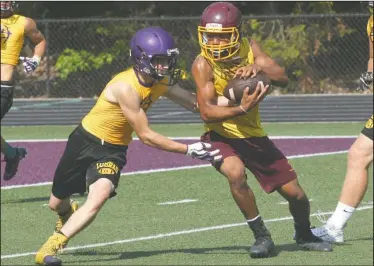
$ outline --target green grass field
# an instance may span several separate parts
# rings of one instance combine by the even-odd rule
[[[370,171],[370,185],[362,204],[365,209],[356,212],[345,229],[346,244],[334,246],[334,251],[330,253],[306,252],[298,249],[293,240],[293,225],[287,206],[279,195],[275,193],[268,195],[262,191],[253,176],[249,174],[248,183],[254,190],[261,214],[265,220],[277,246],[278,256],[271,258],[255,260],[249,258],[248,249],[254,240],[250,231],[229,193],[227,181],[211,167],[148,174],[123,176],[115,198],[109,200],[93,224],[70,241],[69,248],[61,256],[65,265],[264,265],[373,265],[373,210],[372,168]],[[52,233],[56,217],[46,206],[51,188],[46,186],[1,190],[1,265],[29,265],[34,263],[34,256],[27,253],[36,251]],[[336,205],[344,178],[346,165],[346,154],[315,157],[292,159],[291,163],[298,173],[300,182],[311,200],[312,225],[322,224],[314,215],[318,212],[332,212]],[[358,135],[364,123],[277,124],[263,124],[269,135],[285,136],[322,135]],[[1,127],[2,135],[8,139],[67,138],[73,127],[57,127]],[[201,136],[202,125],[154,125],[153,129],[169,136]],[[162,203],[187,199],[196,200],[187,203],[168,205],[158,205]],[[85,197],[76,197],[81,205],[84,201]]]
[[[358,135],[364,124],[364,122],[353,122],[351,123],[263,123],[263,127],[269,135],[277,136],[286,135],[291,136],[328,135]],[[67,138],[68,136],[75,127],[75,126],[17,126],[11,127],[5,126],[1,127],[1,134],[7,139],[32,139]],[[151,125],[151,128],[156,131],[167,136],[181,137],[196,136],[196,137],[201,135],[203,128],[203,124],[178,124],[176,125]]]

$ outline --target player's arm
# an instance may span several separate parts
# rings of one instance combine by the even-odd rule
[[[138,95],[134,89],[130,85],[121,82],[117,82],[110,85],[107,89],[112,91],[113,95],[120,106],[123,113],[129,123],[134,130],[141,141],[145,144],[152,147],[167,151],[185,154],[187,151],[187,145],[169,139],[155,132],[149,128],[148,120],[146,115],[144,111],[140,105],[140,100]]]
[[[192,66],[192,74],[196,84],[197,88],[197,99],[201,117],[203,121],[208,122],[216,122],[226,120],[233,117],[239,116],[244,114],[258,102],[255,102],[255,97],[257,97],[259,93],[257,89],[251,96],[253,98],[245,97],[243,95],[242,104],[238,106],[227,107],[229,106],[218,106],[218,98],[214,87],[213,78],[213,72],[210,65],[206,61],[202,56],[198,56],[195,60]],[[247,92],[243,92],[248,95],[248,89]],[[243,99],[245,101],[243,104]]]
[[[286,74],[285,68],[284,68],[280,66],[270,57],[265,53],[262,50],[257,42],[253,40],[251,44],[252,49],[255,59],[255,64],[259,66],[261,69],[261,71],[265,73],[276,85],[284,87],[288,84],[288,78]]]
[[[190,91],[185,89],[178,84],[173,85],[175,86],[169,87],[169,88],[165,95],[167,97],[174,102],[181,105],[191,112],[198,113],[199,111],[199,104],[198,106],[197,100],[196,93]],[[223,96],[218,96],[217,99],[217,105],[222,106],[237,106],[237,104],[231,101],[230,100]]]
[[[34,45],[34,53],[32,58],[26,57],[21,57],[19,58],[23,61],[24,71],[29,74],[36,70],[36,69],[40,63],[41,59],[45,52],[46,46],[46,41],[42,33],[38,29],[34,20],[30,18],[26,18],[25,31],[25,35],[31,40]]]
[[[149,128],[147,116],[141,107],[139,97],[135,90],[128,84],[122,82],[118,82],[110,85],[105,89],[110,90],[115,100],[120,106],[123,113],[129,123],[143,143],[149,146],[162,150],[183,154],[203,160],[212,161],[218,161],[223,157],[219,154],[218,156],[219,150],[210,151],[206,150],[212,145],[205,143],[199,142],[187,145],[179,142],[174,141],[166,137],[155,132]]]
[[[168,89],[165,95],[167,97],[174,102],[181,105],[187,109],[188,110],[194,112],[198,112],[196,94],[183,88],[182,88],[178,83],[173,86],[168,88]]]
[[[373,72],[373,42],[371,38],[370,37],[369,35],[369,58],[368,63],[367,72]]]
[[[40,60],[44,54],[46,49],[47,44],[43,34],[40,31],[37,27],[37,26],[34,20],[30,18],[26,18],[25,31],[25,35],[31,40],[35,47],[34,48],[34,53],[33,58],[37,58],[39,60],[39,64]]]
[[[360,81],[359,88],[357,89],[364,90],[368,89],[373,82],[373,42],[369,35],[369,58],[368,63],[367,72],[362,73],[360,77]]]

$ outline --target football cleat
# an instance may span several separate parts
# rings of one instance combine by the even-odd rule
[[[303,234],[303,236],[300,235],[296,232],[294,239],[295,239],[298,246],[305,250],[310,251],[314,251],[329,252],[333,250],[331,243],[326,242],[322,239],[316,236],[309,230]]]
[[[15,148],[16,150],[16,154],[14,157],[10,158],[6,156],[5,155],[4,160],[6,163],[5,170],[4,172],[3,179],[7,181],[13,178],[17,172],[19,163],[27,154],[27,150],[24,148]]]
[[[334,226],[327,224],[325,224],[325,225],[311,229],[312,233],[316,236],[327,242],[332,243],[343,243],[344,241],[344,234],[343,229],[339,229],[334,227]]]
[[[64,235],[56,233],[54,233],[44,244],[37,252],[35,258],[35,260],[36,264],[43,265],[62,265],[62,261],[56,256],[58,251],[62,250],[65,247],[68,240]]]
[[[271,237],[258,237],[255,242],[250,249],[249,253],[251,258],[263,258],[270,257],[275,251],[275,245]]]

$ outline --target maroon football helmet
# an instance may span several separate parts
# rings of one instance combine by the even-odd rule
[[[199,43],[205,56],[215,61],[218,61],[230,58],[237,53],[240,47],[240,41],[241,37],[240,30],[242,19],[241,11],[234,5],[228,2],[218,2],[210,5],[205,9],[201,17],[200,25],[198,27]],[[229,41],[223,44],[222,42],[214,44],[208,44],[210,37],[215,35],[220,36],[224,35],[228,37]]]

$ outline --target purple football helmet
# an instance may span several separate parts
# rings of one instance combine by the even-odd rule
[[[159,82],[166,76],[170,77],[167,85],[171,86],[177,83],[181,73],[181,71],[177,66],[179,51],[175,44],[172,36],[167,31],[160,27],[149,27],[138,31],[136,33],[133,37],[130,44],[130,55],[134,65],[134,70],[138,73],[144,73],[150,76],[154,81]],[[149,86],[149,84],[143,84],[141,85]]]

